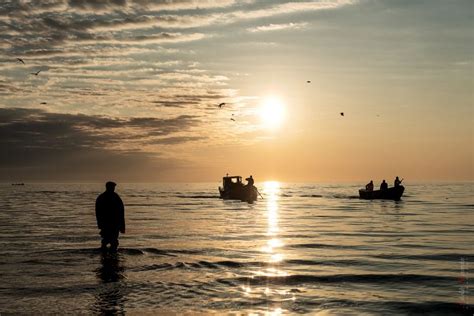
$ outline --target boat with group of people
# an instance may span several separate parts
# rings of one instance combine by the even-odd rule
[[[374,190],[374,187],[372,179],[366,186],[365,189],[359,189],[359,198],[369,200],[378,199],[393,200],[397,201],[400,200],[405,188],[401,184],[403,179],[400,180],[398,176],[394,179],[394,186],[390,188],[384,179],[380,186],[380,190]]]

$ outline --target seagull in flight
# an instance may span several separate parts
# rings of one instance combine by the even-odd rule
[[[340,115],[343,116],[344,116],[344,112],[340,112]]]
[[[20,58],[16,58],[18,62],[20,62],[24,64],[25,64],[24,60]]]
[[[309,80],[307,80],[308,85],[310,83],[312,82]]]
[[[227,104],[223,102],[224,103],[220,103],[218,106],[219,108],[223,108],[221,107]]]
[[[232,118],[229,120],[236,121],[234,120],[236,119]]]
[[[42,71],[40,70],[35,73],[29,73],[36,76],[38,76],[38,74]]]
[[[48,104],[46,103],[48,102],[42,102],[39,104],[44,105]]]

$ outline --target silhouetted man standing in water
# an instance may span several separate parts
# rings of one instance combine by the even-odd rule
[[[99,195],[96,201],[96,215],[98,228],[101,230],[100,234],[102,238],[101,249],[103,250],[107,250],[107,245],[110,244],[110,251],[116,251],[119,244],[118,240],[119,232],[125,233],[125,227],[124,206],[122,201],[118,194],[114,192],[116,183],[110,181],[106,183],[106,191]]]

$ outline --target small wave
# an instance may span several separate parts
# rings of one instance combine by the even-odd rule
[[[389,314],[398,314],[421,315],[472,315],[474,310],[474,306],[460,303],[442,302],[436,301],[432,301],[416,303],[411,302],[391,301],[385,301],[379,305],[383,309],[392,312]],[[364,301],[362,304],[366,304]]]
[[[140,255],[144,255],[145,253],[144,251],[140,249],[130,248],[119,248],[118,251],[118,253],[135,256]]]
[[[354,249],[359,247],[361,246],[353,245],[332,245],[328,244],[310,243],[307,243],[303,244],[299,244],[287,245],[287,247],[292,248],[314,248],[333,249]]]
[[[143,251],[147,253],[150,253],[156,255],[167,256],[171,256],[175,257],[176,255],[173,254],[168,251],[162,250],[155,248],[144,248]]]
[[[234,268],[253,267],[257,266],[261,267],[267,265],[266,263],[253,261],[251,262],[240,262],[228,260],[213,262],[205,261],[200,261],[193,263],[185,263],[188,265],[194,268],[202,268],[215,269],[219,269],[223,267],[228,268]]]
[[[299,275],[281,276],[265,276],[243,277],[223,279],[217,279],[217,282],[230,285],[242,284],[259,285],[267,284],[278,285],[298,285],[312,283],[339,283],[343,282],[356,283],[412,283],[435,282],[444,282],[448,283],[452,282],[456,282],[456,278],[452,277],[428,275],[410,274],[365,274],[355,275],[351,274],[329,275]]]
[[[168,263],[163,263],[161,264],[157,264],[149,265],[133,269],[129,269],[132,271],[142,272],[147,271],[152,271],[169,270],[175,268],[175,265]]]
[[[386,255],[382,254],[380,255],[374,255],[374,257],[384,259],[394,260],[394,259],[398,260],[402,259],[417,260],[422,260],[445,261],[458,262],[464,259],[466,262],[470,262],[474,261],[474,255],[460,254],[456,253],[454,254],[436,254],[414,255]]]
[[[205,261],[201,260],[196,262],[184,262],[178,261],[173,264],[167,263],[148,265],[143,267],[137,268],[136,272],[137,271],[163,270],[180,269],[210,269],[215,270],[225,268],[234,268],[253,267],[257,266],[262,267],[269,264],[262,262],[241,262],[226,260],[228,261],[219,261],[215,262]]]
[[[178,195],[175,197],[181,198],[198,199],[218,199],[219,197],[220,196],[212,195],[213,196],[205,195]]]
[[[333,266],[338,265],[350,265],[354,266],[363,264],[368,262],[363,262],[360,260],[353,259],[331,260],[330,261],[326,260],[317,261],[315,260],[293,259],[289,259],[291,260],[285,260],[284,263],[286,263],[296,265],[305,265],[309,266],[322,265],[329,265]]]
[[[127,202],[126,207],[135,206],[146,207],[161,206],[165,206],[168,204],[158,203],[128,203]]]

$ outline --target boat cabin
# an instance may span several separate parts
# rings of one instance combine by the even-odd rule
[[[242,185],[242,177],[240,176],[225,176],[227,177],[223,177],[223,186],[224,190],[225,190],[234,186],[239,185],[239,186]]]

